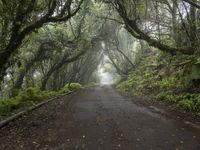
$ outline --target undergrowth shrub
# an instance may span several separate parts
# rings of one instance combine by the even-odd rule
[[[135,87],[136,83],[137,82],[133,79],[128,79],[130,80],[127,80],[123,82],[119,85],[116,87],[119,88],[120,90],[127,91]]]
[[[161,89],[162,90],[168,90],[176,87],[177,86],[176,82],[177,84],[177,78],[173,77],[175,76],[171,76],[167,78],[162,79],[164,80],[159,81],[154,84],[155,86],[153,87],[157,87]]]
[[[178,104],[183,107],[185,109],[190,111],[194,111],[195,112],[196,111],[196,107],[193,101],[189,99],[185,99]]]
[[[69,87],[69,84],[68,84],[58,92],[51,91],[45,90],[47,91],[41,91],[39,87],[30,87],[22,91],[20,91],[18,95],[12,98],[7,98],[0,100],[0,116],[7,116],[18,111],[26,108],[41,102],[48,99],[64,93],[69,93],[69,92],[77,89],[82,88],[82,85],[78,83],[71,83]]]
[[[69,83],[71,84],[67,84],[63,87],[65,88],[71,90],[69,91],[76,90],[82,88],[82,85],[78,83]]]
[[[161,100],[166,101],[172,104],[175,104],[189,111],[196,112],[200,112],[200,88],[199,84],[200,80],[200,62],[193,64],[189,63],[184,65],[179,65],[183,62],[191,62],[190,60],[194,58],[188,58],[188,56],[183,55],[171,57],[166,57],[166,54],[162,53],[163,55],[159,55],[154,57],[150,57],[144,58],[141,62],[128,77],[128,79],[118,85],[119,90],[132,92],[136,95],[138,93],[144,95],[148,94],[150,97],[152,96],[156,98],[157,100]]]
[[[57,93],[52,91],[42,91],[38,88],[30,87],[22,91],[16,96],[12,98],[8,98],[0,100],[0,116],[4,116],[9,115],[12,113],[13,113],[18,110],[26,108],[26,107],[34,105],[47,99],[53,97],[57,95]]]
[[[10,114],[10,112],[16,109],[20,108],[20,101],[19,100],[11,99],[13,98],[9,99],[5,99],[0,101],[0,116],[4,116]]]
[[[186,98],[184,99],[179,103],[180,105],[181,106],[187,110],[195,112],[200,112],[200,94],[186,94],[188,95],[184,97]]]
[[[196,112],[200,112],[200,94],[196,94],[186,93],[179,95],[174,94],[167,92],[161,92],[155,97],[157,100],[161,100],[166,101],[172,103],[176,103],[180,106],[189,111]]]
[[[155,98],[158,100],[162,100],[167,101],[171,103],[177,103],[183,100],[184,98],[185,100],[185,95],[178,95],[167,92],[159,92],[161,93],[157,94]]]
[[[42,93],[39,89],[31,87],[26,89],[25,90],[20,92],[18,96],[16,98],[20,100],[21,102],[25,102],[29,101],[27,102],[34,102],[32,103],[37,102],[38,102],[42,101],[44,96],[43,91]]]
[[[67,86],[65,86],[58,92],[62,94],[69,93],[71,91]]]
[[[72,83],[70,84],[71,85],[67,84],[59,91],[59,93],[64,94],[65,93],[69,93],[71,91],[76,90],[84,87],[80,84],[78,83]]]

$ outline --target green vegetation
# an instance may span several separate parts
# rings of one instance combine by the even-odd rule
[[[68,92],[72,91],[83,88],[83,86],[81,84],[77,83],[69,83],[71,84],[66,84],[60,91],[60,93],[68,93]]]
[[[149,95],[153,99],[159,100],[161,101],[165,101],[169,103],[174,104],[189,111],[200,113],[200,87],[198,83],[197,83],[199,78],[197,73],[199,68],[194,69],[192,64],[189,64],[179,67],[173,64],[175,64],[174,58],[170,58],[171,63],[165,64],[165,61],[169,61],[167,57],[163,59],[163,56],[167,56],[162,54],[163,55],[158,55],[153,57],[151,56],[143,59],[134,72],[130,74],[126,80],[118,85],[118,89],[125,91],[130,91],[135,94],[144,95]],[[173,57],[178,57],[177,55]],[[162,61],[159,60],[162,59]]]
[[[67,84],[64,88],[66,88],[66,87],[70,89],[68,90],[74,90],[82,88],[82,85],[78,83],[69,83],[71,84]]]
[[[101,44],[101,33],[104,22],[89,23],[96,18],[93,14],[99,11],[91,8],[96,4],[89,0],[65,0],[61,1],[53,0],[30,0],[24,1],[16,0],[7,2],[5,1],[0,1],[0,11],[2,15],[0,17],[0,96],[0,116],[7,116],[46,100],[52,97],[58,96],[83,87],[83,86],[97,81],[97,76],[96,71],[102,57]]]
[[[160,100],[164,100],[194,112],[199,112],[200,74],[200,35],[199,30],[200,26],[199,13],[199,0],[194,0],[192,2],[177,0],[152,1],[146,0],[110,0],[106,1],[102,0],[19,0],[6,1],[4,0],[0,2],[0,74],[0,96],[1,112],[6,112],[19,107],[39,102],[55,92],[48,93],[48,91],[60,91],[57,93],[65,93],[82,87],[78,83],[84,86],[100,82],[99,70],[103,70],[114,77],[113,84],[119,84],[118,88],[122,90],[134,92],[136,94],[147,94]]]
[[[68,84],[59,91],[56,92],[54,91],[45,90],[47,91],[41,91],[41,89],[37,87],[30,87],[22,91],[20,91],[18,95],[14,97],[10,98],[7,98],[0,100],[0,117],[4,116],[8,116],[14,113],[16,113],[23,110],[35,105],[39,103],[47,100],[51,98],[56,97],[61,95],[66,94],[72,91],[82,88],[82,85],[78,83],[71,83],[70,86],[70,88]]]

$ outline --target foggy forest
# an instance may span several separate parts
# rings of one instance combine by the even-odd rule
[[[194,0],[7,0],[0,0],[0,150],[74,150],[78,149],[95,150],[200,150],[200,0]]]

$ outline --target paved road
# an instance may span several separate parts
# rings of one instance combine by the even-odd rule
[[[150,109],[134,104],[134,98],[123,97],[112,88],[108,86],[103,86],[82,90],[46,105],[26,116],[14,122],[0,130],[0,150],[16,150],[20,149],[25,150],[77,150],[81,149],[90,150],[200,150],[200,131],[186,125],[182,122],[167,118],[150,110]]]

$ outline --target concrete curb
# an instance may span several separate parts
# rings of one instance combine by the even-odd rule
[[[27,114],[27,113],[36,109],[46,104],[59,98],[63,97],[67,95],[69,95],[77,91],[77,90],[70,92],[66,94],[52,98],[48,100],[35,105],[30,107],[27,109],[23,111],[19,112],[18,113],[11,116],[1,121],[0,122],[0,128],[1,128],[7,125],[14,120],[19,118],[25,114]]]

